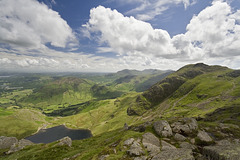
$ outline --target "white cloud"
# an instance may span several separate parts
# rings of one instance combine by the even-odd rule
[[[158,15],[163,14],[163,12],[170,8],[172,5],[176,5],[183,4],[186,10],[187,7],[196,3],[196,0],[133,0],[127,1],[121,0],[119,1],[123,4],[129,4],[129,3],[137,5],[138,6],[131,10],[126,13],[128,15],[134,15],[137,19],[145,21],[153,19]]]
[[[232,56],[236,56],[240,54],[240,29],[239,31],[240,26],[237,22],[240,17],[239,12],[234,13],[229,5],[225,2],[215,1],[212,6],[208,7],[202,11],[196,16],[194,16],[190,22],[187,27],[187,31],[186,36],[192,43],[197,43],[202,49],[204,53],[214,57],[217,56],[221,56],[225,57]]]
[[[48,8],[46,5],[35,0],[0,0],[0,43],[5,43],[14,46],[22,47],[39,48],[43,46],[47,43],[49,43],[54,46],[61,47],[66,47],[67,44],[71,42],[75,42],[75,37],[71,29],[65,20],[62,19],[58,13]]]
[[[115,71],[127,68],[132,69],[144,69],[148,68],[167,69],[177,69],[182,66],[191,63],[203,62],[209,64],[214,64],[225,65],[235,68],[240,68],[240,10],[234,11],[227,2],[220,1],[214,1],[212,5],[206,8],[197,15],[194,16],[188,25],[185,33],[177,35],[171,38],[166,30],[159,29],[155,29],[148,23],[138,20],[133,17],[128,17],[124,16],[116,10],[112,10],[101,6],[91,10],[89,22],[85,26],[84,34],[92,40],[96,40],[99,44],[97,50],[97,54],[86,53],[75,53],[71,51],[66,52],[53,50],[45,46],[47,36],[38,30],[38,27],[31,26],[31,28],[18,19],[15,24],[11,17],[9,21],[12,23],[7,23],[0,21],[0,70],[6,71],[9,70],[14,70],[18,71],[22,70],[43,71],[100,71],[104,72]],[[1,44],[3,41],[1,34],[5,28],[10,30],[4,34],[4,43],[10,43],[15,46],[9,48]],[[65,45],[69,42],[67,41],[52,38],[50,43],[57,43]],[[113,52],[117,54],[117,57],[102,57],[106,52],[110,53]],[[15,45],[28,46],[35,49],[16,48]],[[46,6],[37,2],[28,0],[29,2],[36,3],[41,6],[45,6],[46,10],[50,11]],[[5,0],[0,0],[0,3],[9,2]],[[48,25],[45,28],[41,30],[48,30]],[[136,0],[130,0],[134,3],[136,3]],[[6,12],[0,9],[0,13]],[[21,2],[16,0],[16,4]],[[18,14],[8,14],[12,16]],[[73,36],[72,31],[68,34],[72,35]],[[36,47],[40,45],[40,49]],[[76,52],[77,48],[73,48]],[[6,10],[11,9],[2,8]],[[13,13],[19,11],[12,11]],[[13,36],[14,39],[10,41]],[[0,18],[4,19],[1,15]]]
[[[90,21],[84,26],[91,32],[101,33],[98,38],[100,43],[102,44],[106,43],[110,46],[112,50],[121,55],[129,55],[133,56],[134,55],[145,54],[159,56],[163,56],[167,54],[171,54],[173,48],[171,44],[171,39],[167,31],[159,29],[153,29],[151,25],[145,22],[137,20],[133,17],[125,17],[120,13],[114,10],[100,6],[95,8],[90,11]]]
[[[167,31],[160,29],[155,29],[148,23],[136,19],[132,17],[125,17],[120,13],[118,11],[100,6],[91,10],[89,22],[84,26],[88,29],[89,33],[94,33],[95,37],[94,38],[99,40],[100,45],[110,48],[107,49],[119,54],[122,63],[140,67],[145,66],[157,66],[161,60],[165,59],[165,62],[175,62],[175,64],[202,62],[208,62],[212,64],[221,62],[215,60],[219,58],[224,65],[227,61],[221,58],[233,59],[236,56],[235,64],[239,63],[240,51],[240,10],[234,11],[228,3],[219,1],[214,1],[211,6],[206,8],[197,15],[195,15],[187,26],[186,33],[177,35],[172,38],[169,35]],[[101,46],[99,50],[103,50]],[[176,63],[176,61],[180,62],[182,63]]]

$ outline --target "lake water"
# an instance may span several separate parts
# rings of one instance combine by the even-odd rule
[[[88,138],[92,137],[91,131],[89,130],[85,130],[81,129],[77,130],[71,129],[66,128],[64,125],[60,125],[52,128],[46,129],[42,129],[37,133],[31,136],[24,138],[31,141],[34,143],[50,143],[58,140],[63,138],[67,136],[71,138],[73,140],[79,140]]]

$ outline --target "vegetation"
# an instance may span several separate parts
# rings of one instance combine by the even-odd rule
[[[139,125],[145,122],[155,121],[161,119],[175,119],[181,117],[196,117],[199,121],[200,127],[206,128],[218,138],[223,136],[214,130],[222,123],[231,126],[223,132],[238,137],[240,132],[237,128],[240,123],[240,71],[218,66],[210,66],[203,64],[195,64],[186,66],[173,73],[154,70],[146,70],[141,72],[134,70],[124,70],[117,73],[94,75],[70,75],[66,76],[52,75],[34,75],[32,80],[30,74],[26,80],[31,79],[30,86],[8,90],[2,89],[0,100],[0,122],[2,126],[0,129],[0,135],[9,136],[14,136],[20,139],[35,133],[38,129],[44,125],[50,127],[65,124],[67,127],[76,129],[81,128],[90,129],[94,137],[85,140],[77,141],[73,141],[72,148],[56,146],[56,142],[48,144],[41,144],[28,147],[16,153],[7,156],[2,153],[5,151],[0,151],[0,159],[62,159],[76,156],[79,159],[96,159],[102,155],[110,155],[107,159],[119,159],[126,154],[126,150],[121,150],[123,140],[132,137],[138,137],[144,134],[132,130],[124,131],[123,128],[126,122],[129,126],[134,126]],[[11,81],[7,79],[0,79],[1,85],[13,86],[16,81]],[[115,148],[117,153],[112,149],[112,144],[117,144]],[[151,127],[145,130],[153,132]],[[27,84],[26,81],[19,84]],[[38,85],[34,86],[39,81]]]

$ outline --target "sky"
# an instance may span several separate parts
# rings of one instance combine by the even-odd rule
[[[236,69],[240,69],[240,0],[124,0],[89,0],[87,1],[79,0],[0,0],[0,71],[29,72],[115,72],[124,69],[135,69],[142,70],[147,69],[176,70],[185,65],[196,63],[205,63],[211,65],[221,65]]]

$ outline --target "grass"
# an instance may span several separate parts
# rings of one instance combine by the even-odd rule
[[[11,92],[5,92],[1,95],[0,100],[0,106],[8,106],[10,104],[15,104],[16,106],[16,101],[17,101],[22,98],[32,93],[32,90],[31,89],[27,89],[25,90],[15,90]]]
[[[46,122],[45,120],[45,116],[38,112],[33,110],[25,109],[7,110],[9,109],[1,109],[0,112],[0,125],[1,123],[0,134],[2,136],[11,136],[16,137],[19,139],[23,138],[32,134],[36,132],[38,128],[42,124]]]
[[[123,127],[126,122],[129,125],[140,123],[140,121],[137,121],[138,116],[128,116],[127,113],[127,109],[132,101],[132,97],[133,97],[137,94],[135,93],[130,93],[132,94],[123,95],[122,97],[118,98],[119,103],[115,103],[116,99],[107,100],[103,100],[98,102],[93,103],[79,114],[71,116],[61,118],[56,121],[52,122],[54,125],[61,124],[66,124],[68,127],[73,128],[86,128],[91,130],[93,134],[94,135],[98,135],[107,131],[110,131],[118,129]]]
[[[28,147],[16,153],[12,154],[8,156],[4,156],[3,154],[0,154],[0,159],[9,160],[17,159],[20,160],[24,160],[28,159],[35,160],[43,160],[47,159],[56,160],[72,157],[75,155],[78,155],[76,159],[79,160],[85,160],[98,159],[101,155],[108,154],[110,155],[108,159],[114,159],[122,157],[122,155],[126,154],[126,150],[121,150],[123,141],[131,137],[139,137],[143,134],[142,133],[131,131],[113,130],[115,131],[107,132],[105,133],[88,139],[76,141],[73,141],[72,147],[60,146],[55,146],[56,142],[54,142],[50,144],[41,144]],[[115,148],[117,152],[117,155],[114,154],[111,145],[115,143],[116,144],[118,145]]]

